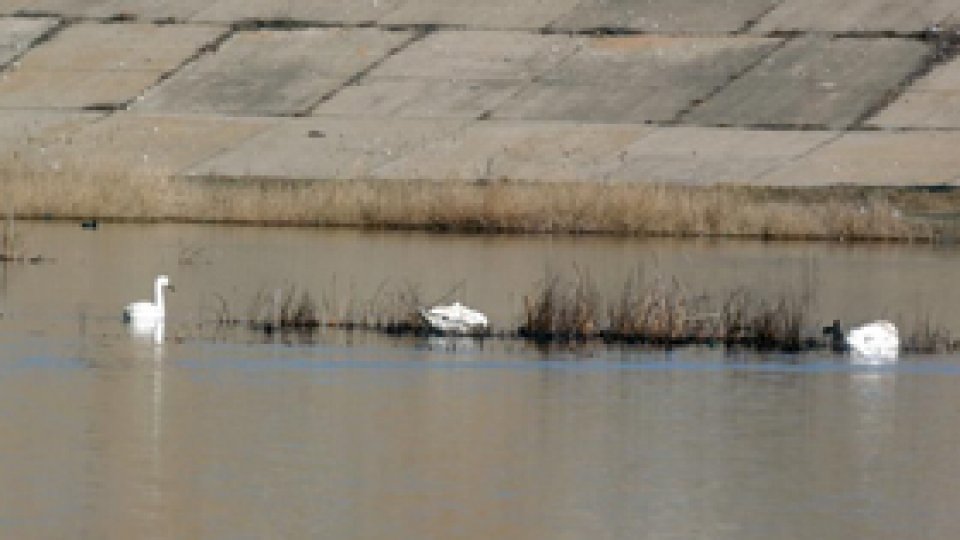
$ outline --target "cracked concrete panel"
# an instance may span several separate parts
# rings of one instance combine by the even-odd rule
[[[637,30],[648,32],[686,32],[729,33],[746,27],[778,4],[782,0],[725,0],[706,2],[702,0],[584,0],[550,27],[561,30],[579,30],[611,28]]]
[[[652,128],[633,125],[586,124],[571,122],[490,122],[475,123],[454,136],[425,147],[375,170],[373,176],[379,179],[414,180],[419,179],[473,181],[483,179],[504,179],[543,181],[599,181],[620,165],[618,157],[623,148],[650,132]]]
[[[9,14],[20,12],[55,15],[65,17],[88,17],[95,18],[128,17],[145,20],[173,19],[184,20],[195,13],[201,8],[195,0],[21,0],[0,0],[0,13]]]
[[[652,122],[669,121],[764,56],[781,43],[779,39],[757,38],[674,38],[642,36],[583,39],[576,52],[538,78],[519,94],[496,109],[492,117],[505,119],[599,121],[606,122]]]
[[[214,2],[194,15],[193,21],[233,22],[247,20],[289,20],[332,23],[340,22],[349,23],[377,22],[386,14],[392,11],[406,0],[325,0],[321,2],[314,0],[220,0]]]
[[[357,84],[343,88],[327,102],[317,108],[315,115],[376,116],[406,118],[478,118],[507,99],[519,89],[519,85],[512,81],[477,81],[459,80],[366,78]]]
[[[51,18],[0,18],[0,67],[28,50],[32,43],[58,24],[58,20]]]
[[[544,28],[575,7],[579,0],[487,0],[480,2],[473,0],[408,0],[397,9],[381,19],[383,24],[429,24],[462,25],[469,27],[481,27],[493,29],[537,29]]]
[[[869,122],[870,125],[886,127],[945,128],[960,128],[960,58],[956,58],[950,62],[938,66],[927,75],[913,84],[895,101]]]
[[[838,135],[834,132],[788,131],[762,131],[720,128],[669,127],[657,129],[648,136],[625,148],[620,158],[622,166],[609,174],[611,178],[618,181],[641,182],[647,181],[696,185],[707,185],[721,183],[734,183],[753,184],[760,177],[804,155]]]
[[[112,24],[90,23],[79,23],[66,28],[48,41],[33,49],[22,59],[19,71],[150,71],[158,74],[174,69],[206,44],[211,42],[224,32],[224,28],[196,25],[160,25],[136,23]]]
[[[913,32],[920,31],[934,24],[943,22],[958,10],[956,0],[850,0],[842,2],[831,0],[786,0],[761,19],[754,29],[758,32],[801,30],[842,32],[859,31],[884,31]]]
[[[326,117],[286,120],[273,129],[189,170],[188,174],[196,176],[247,177],[316,180],[353,180],[370,178],[370,171],[436,140],[446,138],[462,127],[463,122],[458,120],[443,120],[369,119]]]
[[[813,125],[831,128],[842,128],[852,126],[919,68],[929,51],[926,45],[918,41],[905,39],[835,39],[813,36],[792,41],[766,58],[758,65],[681,118],[684,124],[753,126],[758,125]]]
[[[477,31],[442,31],[431,34],[390,58],[370,73],[369,77],[422,78],[456,80],[524,80],[543,73],[570,55],[579,45],[581,39],[564,36],[546,36],[521,32]]]
[[[767,185],[818,186],[844,184],[869,186],[886,185],[908,186],[921,185],[960,185],[960,133],[952,132],[850,132],[816,150],[808,155],[762,177],[757,182]]]
[[[316,29],[289,31],[264,31],[240,32],[229,39],[216,51],[191,64],[147,94],[137,108],[143,111],[275,115],[305,113],[325,95],[340,87],[357,74],[381,59],[412,36],[409,32],[382,31],[377,29],[363,28],[359,29]]]
[[[120,168],[142,168],[164,173],[174,174],[269,129],[277,121],[272,119],[234,118],[172,115],[156,116],[121,113],[78,129],[69,139],[49,146],[45,153],[45,160],[80,165],[93,171],[101,167],[108,171]]]

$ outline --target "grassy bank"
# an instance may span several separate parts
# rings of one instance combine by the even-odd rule
[[[960,193],[917,190],[843,187],[829,188],[755,188],[740,186],[692,187],[646,184],[523,183],[502,181],[488,183],[351,181],[296,181],[269,179],[178,179],[158,171],[114,172],[120,168],[79,166],[37,170],[15,165],[0,168],[0,199],[21,218],[90,219],[129,221],[176,221],[433,230],[496,233],[584,233],[661,236],[725,236],[773,239],[932,240],[951,228],[922,216],[947,214],[960,210]]]

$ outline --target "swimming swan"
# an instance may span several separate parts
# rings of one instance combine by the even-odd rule
[[[131,303],[124,307],[123,312],[123,322],[130,323],[139,328],[149,328],[163,323],[165,319],[165,309],[163,291],[164,287],[173,290],[167,275],[158,275],[154,284],[154,302],[142,301]]]
[[[898,330],[893,323],[883,320],[878,320],[850,330],[846,337],[846,342],[852,352],[865,357],[891,359],[897,357],[899,346]]]
[[[856,356],[869,359],[896,359],[899,348],[898,330],[894,324],[885,320],[878,320],[852,329],[844,336],[839,321],[834,321],[833,325],[824,328],[824,333],[832,336],[832,346],[835,351],[848,350]]]
[[[487,317],[482,313],[457,303],[447,306],[436,306],[428,310],[421,310],[420,314],[433,331],[445,334],[457,334],[461,335],[482,333],[487,331],[489,325]]]

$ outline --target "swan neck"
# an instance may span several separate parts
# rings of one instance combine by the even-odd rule
[[[163,288],[158,279],[155,283],[154,298],[154,305],[162,312],[164,308]]]

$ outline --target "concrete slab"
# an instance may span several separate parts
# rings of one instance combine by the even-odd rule
[[[188,174],[196,176],[247,177],[317,180],[351,180],[368,178],[371,170],[436,140],[448,137],[463,126],[463,122],[456,120],[396,120],[323,117],[285,120],[275,128],[189,170]]]
[[[75,131],[70,138],[49,145],[42,156],[46,163],[59,163],[81,166],[87,171],[147,168],[158,172],[176,173],[242,142],[274,125],[277,120],[258,118],[231,118],[190,115],[186,116],[152,116],[129,113],[117,113],[98,122],[88,124]]]
[[[169,71],[177,67],[206,44],[212,42],[226,30],[212,26],[179,24],[173,25],[160,25],[136,23],[111,24],[91,23],[78,23],[67,28],[23,57],[18,71],[148,71],[158,73]]]
[[[882,111],[871,121],[868,125],[889,128],[919,128],[926,129],[937,128],[960,129],[960,90],[955,91],[930,91],[926,92],[912,91],[901,96],[898,100]]]
[[[316,115],[346,115],[360,117],[372,116],[406,118],[478,118],[494,108],[519,90],[519,84],[512,81],[484,81],[421,79],[400,79],[368,78],[355,85],[343,88],[329,101],[317,108]]]
[[[582,39],[580,48],[564,61],[545,73],[516,97],[506,102],[494,112],[493,117],[499,119],[568,120],[611,122],[634,122],[669,121],[761,58],[780,44],[780,40],[764,38],[673,38],[641,36]]]
[[[325,0],[321,3],[314,0],[218,0],[210,3],[209,7],[203,8],[193,16],[193,21],[233,22],[245,20],[289,20],[332,23],[340,22],[349,23],[377,22],[386,14],[392,11],[406,0]]]
[[[894,102],[868,123],[875,126],[888,127],[942,128],[960,128],[960,57],[946,64],[938,66],[929,74],[912,85]]]
[[[202,8],[195,0],[21,0],[0,0],[0,13],[9,14],[19,13],[46,14],[67,17],[101,18],[124,17],[150,21],[164,19],[185,20]]]
[[[753,31],[766,32],[781,30],[803,30],[836,32],[851,31],[883,31],[914,32],[923,30],[933,24],[942,22],[958,11],[956,0],[851,0],[843,2],[828,0],[786,0],[761,19]]]
[[[99,107],[110,108],[122,106],[156,82],[160,75],[156,72],[143,71],[30,71],[0,73],[0,108],[39,108],[78,109],[88,107]]]
[[[0,18],[0,66],[5,65],[13,59],[26,52],[33,42],[58,24],[58,20],[51,18]]]
[[[797,159],[839,135],[834,132],[790,131],[767,131],[715,128],[666,127],[658,129],[624,149],[621,167],[609,174],[610,179],[619,181],[676,183],[690,185],[708,185],[721,183],[750,184],[767,173]]]
[[[593,181],[605,179],[608,173],[621,165],[620,157],[623,149],[650,132],[652,128],[630,125],[585,124],[573,122],[505,122],[489,121],[471,124],[467,129],[453,137],[430,145],[375,170],[372,176],[379,179],[412,180],[416,179],[473,181],[483,179],[503,179],[541,181]]]
[[[46,107],[75,108],[104,105],[117,106],[132,100],[157,81],[162,75],[178,66],[205,44],[216,38],[222,29],[190,25],[113,24],[79,23],[66,29],[24,55],[16,68],[0,75],[0,107]]]
[[[580,0],[527,0],[520,2],[513,0],[487,0],[480,2],[473,0],[409,0],[380,20],[384,24],[426,24],[461,25],[473,28],[479,27],[493,29],[539,29],[547,26],[574,8]]]
[[[44,153],[48,146],[71,139],[83,126],[103,118],[103,113],[32,110],[1,110],[0,115],[0,159],[10,159],[15,153],[18,157],[31,153]]]
[[[611,29],[625,29],[649,32],[680,32],[729,33],[743,28],[778,4],[782,0],[725,0],[710,2],[699,0],[582,0],[575,8],[550,26],[556,29],[566,30]]]
[[[581,39],[558,35],[540,35],[522,32],[478,31],[440,31],[430,35],[391,57],[370,73],[370,77],[417,78],[456,80],[525,80],[543,73],[565,59],[580,46]]]
[[[960,132],[850,132],[780,169],[771,172],[758,179],[759,183],[773,185],[818,186],[836,184],[909,186],[914,185],[960,185]]]
[[[927,46],[919,41],[902,39],[833,39],[816,36],[809,36],[792,41],[772,54],[757,66],[681,118],[684,124],[749,126],[754,125],[813,125],[844,129],[854,124],[919,67],[928,51]]]
[[[162,112],[221,113],[243,115],[287,115],[307,112],[321,97],[337,88],[411,37],[411,33],[387,31],[370,28],[348,29],[314,29],[290,31],[254,31],[235,34],[216,51],[191,64],[147,94],[137,108],[144,111]]]

